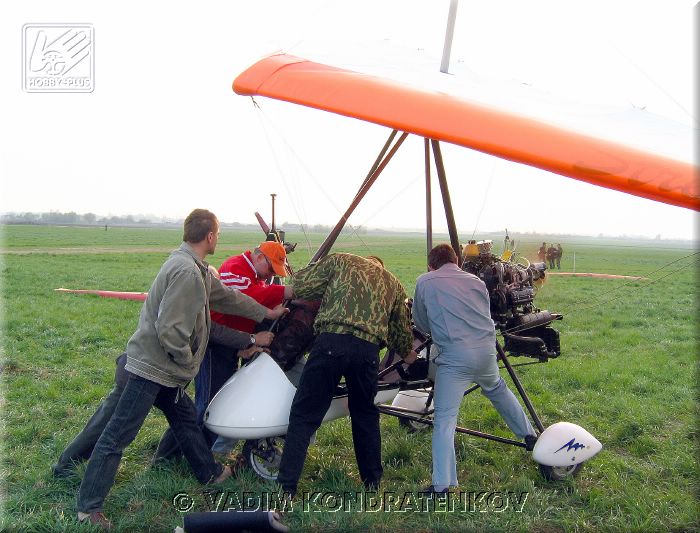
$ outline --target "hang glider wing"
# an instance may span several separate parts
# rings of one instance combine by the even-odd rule
[[[694,165],[564,129],[532,119],[473,103],[467,100],[435,91],[420,89],[381,78],[325,65],[284,54],[276,54],[263,59],[240,74],[233,83],[233,90],[240,95],[258,95],[294,103],[368,121],[406,132],[467,147],[502,158],[536,167],[585,182],[654,200],[700,211],[700,192],[698,188],[697,169]]]

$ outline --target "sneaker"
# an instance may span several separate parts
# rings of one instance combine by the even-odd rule
[[[222,483],[228,479],[232,476],[232,472],[231,467],[225,465],[222,471],[217,478],[216,478],[208,483],[211,484],[218,484]]]
[[[96,512],[88,513],[78,512],[78,521],[81,523],[87,523],[98,526],[102,529],[107,530],[112,530],[112,524],[105,516],[102,512]]]
[[[526,451],[532,451],[538,439],[538,435],[526,435],[524,439],[525,447]]]

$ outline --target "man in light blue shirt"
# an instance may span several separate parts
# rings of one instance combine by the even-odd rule
[[[460,405],[466,388],[473,383],[480,385],[482,393],[488,398],[518,438],[536,434],[520,404],[500,376],[497,360],[495,327],[490,315],[490,302],[488,292],[483,280],[458,268],[456,252],[447,244],[440,244],[432,249],[428,256],[429,272],[418,277],[412,311],[415,326],[430,334],[440,353],[434,361],[437,367],[434,389],[434,427],[432,439],[432,455],[433,461],[432,484],[425,492],[446,492],[450,486],[457,486],[456,460],[454,448],[454,437]]]

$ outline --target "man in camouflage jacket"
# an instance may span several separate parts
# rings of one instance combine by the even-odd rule
[[[382,475],[379,413],[374,401],[377,390],[378,351],[385,346],[406,358],[412,351],[412,336],[408,311],[404,302],[407,296],[399,280],[384,268],[380,259],[374,257],[364,258],[344,252],[328,256],[296,273],[291,282],[296,298],[321,301],[314,328],[317,335],[301,377],[291,408],[288,430],[277,480],[285,491],[295,494],[306,456],[310,438],[320,425],[342,376],[345,376],[355,452],[361,479],[367,488],[377,488]]]

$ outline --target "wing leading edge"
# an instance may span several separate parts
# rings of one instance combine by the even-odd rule
[[[233,83],[234,92],[241,95],[258,95],[290,102],[363,120],[418,135],[467,147],[515,162],[522,163],[593,184],[661,202],[700,211],[700,194],[698,190],[697,169],[694,165],[560,128],[529,118],[480,105],[447,94],[419,89],[381,78],[324,65],[285,54],[276,54],[260,60],[238,76]]]

